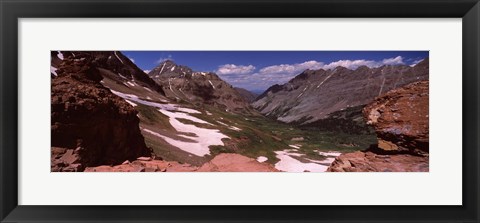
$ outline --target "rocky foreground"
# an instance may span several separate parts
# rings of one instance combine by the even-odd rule
[[[218,155],[211,160],[200,167],[196,167],[188,164],[183,164],[173,161],[154,160],[149,157],[140,157],[136,160],[132,162],[126,161],[123,164],[114,166],[109,166],[105,165],[96,167],[87,167],[84,172],[279,172],[272,165],[264,163],[260,163],[253,159],[238,154],[228,153],[224,153]]]
[[[378,145],[372,147],[365,151],[361,151],[343,154],[336,158],[327,171],[332,172],[429,172],[429,108],[429,81],[421,81],[407,85],[404,87],[390,91],[382,96],[377,98],[371,103],[364,108],[363,112],[368,124],[373,126],[377,135],[378,141]]]

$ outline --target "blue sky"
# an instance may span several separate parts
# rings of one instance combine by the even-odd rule
[[[371,67],[377,67],[386,64],[403,64],[411,66],[417,63],[429,55],[429,51],[122,51],[122,53],[128,57],[143,70],[147,71],[152,69],[164,60],[169,59],[180,65],[184,65],[189,67],[196,71],[208,71],[217,73],[220,77],[234,86],[244,88],[255,91],[262,91],[274,84],[283,84],[306,69],[331,69],[337,66],[344,66],[351,69],[355,69],[359,66],[364,65]]]

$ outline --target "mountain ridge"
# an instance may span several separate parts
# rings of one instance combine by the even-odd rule
[[[429,58],[425,59],[413,67],[405,65],[385,65],[375,68],[370,68],[366,66],[361,66],[354,70],[339,66],[333,69],[306,70],[299,74],[283,85],[274,85],[269,88],[256,99],[252,104],[253,107],[263,114],[279,121],[290,123],[295,122],[299,124],[306,124],[327,118],[331,113],[353,107],[365,105],[376,97],[388,91],[405,85],[411,82],[428,79],[428,72]]]
[[[202,104],[208,104],[223,110],[239,113],[245,112],[250,113],[254,112],[248,102],[233,87],[233,86],[223,80],[216,74],[212,72],[197,72],[186,66],[177,64],[171,60],[165,60],[147,74],[155,81],[155,82],[162,86],[166,96],[177,101],[185,101],[193,104],[197,106],[202,106]]]

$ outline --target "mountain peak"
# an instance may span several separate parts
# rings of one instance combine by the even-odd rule
[[[186,66],[178,65],[172,60],[168,59],[162,62],[156,67],[149,72],[149,76],[154,77],[160,76],[163,75],[171,76],[171,75],[175,76],[182,75],[188,75],[192,73],[193,72],[191,68],[190,68]]]
[[[168,59],[166,60],[165,60],[158,65],[162,65],[165,64],[168,65],[176,65],[174,66],[178,65],[173,61],[174,60]]]

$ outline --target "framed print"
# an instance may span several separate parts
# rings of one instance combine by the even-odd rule
[[[289,221],[344,222],[386,221],[411,222],[478,222],[478,162],[479,13],[480,6],[477,0],[455,1],[432,0],[404,1],[197,1],[39,1],[1,1],[1,138],[1,193],[0,214],[2,222],[99,221],[132,222],[220,221],[273,222]]]

